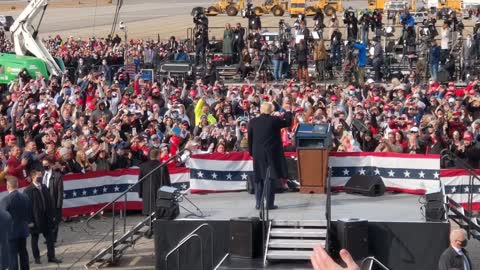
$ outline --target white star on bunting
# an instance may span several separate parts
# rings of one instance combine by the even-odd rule
[[[73,197],[76,197],[77,195],[77,193],[75,191],[72,193]]]
[[[242,180],[247,180],[248,174],[247,176],[244,172],[241,176]]]
[[[392,170],[391,169],[388,173],[389,177],[394,177],[395,176],[395,172]]]
[[[87,195],[87,191],[85,190],[83,190],[82,193],[83,196],[86,196]]]
[[[198,172],[197,173],[198,178],[203,178],[203,173],[200,171]]]
[[[214,171],[214,173],[212,173],[211,177],[212,175],[212,179],[217,179],[217,175]]]
[[[349,170],[345,169],[343,171],[344,176],[349,175]]]
[[[365,175],[366,171],[366,169],[365,171],[362,167],[359,171],[360,176],[361,175]]]
[[[97,194],[98,190],[96,188],[93,190],[93,194]]]
[[[439,179],[439,174],[440,173],[436,172],[432,175],[434,175],[434,179]]]
[[[108,188],[106,187],[103,188],[103,193],[106,193],[108,190]]]
[[[117,186],[115,186],[114,189],[115,192],[118,192],[119,191],[119,187]]]
[[[452,187],[451,192],[451,193],[455,193],[456,191],[456,187]]]
[[[422,171],[420,171],[419,176],[419,178],[425,178],[425,173]]]
[[[468,186],[464,188],[464,192],[469,192],[469,187]]]
[[[227,179],[228,180],[232,180],[232,175],[233,174],[229,173],[226,175]]]
[[[410,172],[408,171],[404,171],[404,177],[409,178],[410,176]]]
[[[380,172],[378,168],[377,167],[374,171],[375,175],[380,175]]]

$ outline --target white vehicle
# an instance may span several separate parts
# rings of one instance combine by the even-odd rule
[[[414,18],[415,20],[415,24],[420,24],[424,22],[428,17],[428,13],[426,12],[412,12],[411,14]]]

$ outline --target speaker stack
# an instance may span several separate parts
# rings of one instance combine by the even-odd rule
[[[368,220],[352,219],[340,219],[337,222],[336,230],[337,228],[337,237],[339,250],[344,249],[348,250],[352,256],[354,260],[360,260],[368,256]]]
[[[176,199],[177,193],[178,195],[178,190],[175,188],[167,186],[163,186],[157,190],[157,196],[155,204],[156,208],[155,215],[157,219],[162,219],[173,220],[178,216],[180,212],[178,203]]]
[[[438,192],[429,193],[425,194],[426,203],[425,204],[425,215],[426,221],[435,222],[442,222],[446,221],[446,217],[445,196],[442,191],[438,191]]]

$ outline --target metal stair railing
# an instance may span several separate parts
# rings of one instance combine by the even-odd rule
[[[391,270],[387,267],[377,259],[375,257],[371,256],[362,260],[361,264],[360,269],[371,270],[373,266],[374,265],[378,265],[381,269],[386,270]],[[368,263],[367,268],[364,268],[366,263]]]
[[[461,207],[459,204],[449,197],[447,196],[448,207],[449,211],[452,211],[457,216],[467,223],[467,232],[469,239],[472,235],[471,230],[472,228],[480,233],[480,227],[476,224],[471,221],[473,212],[472,206],[473,202],[473,198],[474,182],[477,181],[480,183],[480,173],[476,171],[476,169],[466,162],[459,157],[449,149],[444,149],[441,153],[441,158],[445,160],[452,161],[455,165],[457,167],[464,170],[469,174],[468,195],[467,209],[464,215],[457,208]],[[458,221],[454,219],[449,216],[453,221],[460,225]],[[452,203],[456,208],[451,207]]]
[[[131,192],[141,184],[148,179],[150,179],[150,176],[154,173],[182,155],[185,150],[181,150],[176,154],[172,156],[149,172],[140,179],[139,178],[138,182],[132,185],[116,197],[111,201],[102,207],[87,219],[86,226],[91,229],[94,229],[94,227],[90,225],[90,222],[104,211],[111,208],[112,214],[112,229],[111,227],[112,234],[111,247],[112,251],[112,255],[114,255],[115,241],[115,229],[116,224],[115,217],[115,203],[123,198],[124,198],[123,205],[123,235],[127,232],[126,228],[127,218],[127,211],[128,193]],[[154,216],[152,212],[149,216],[149,222],[150,230],[152,224]],[[114,263],[115,257],[116,256],[111,256],[112,263]],[[150,181],[150,189],[152,189],[152,181]],[[122,215],[122,209],[118,209],[120,212],[121,217]],[[154,202],[150,201],[150,205],[152,206]],[[151,195],[149,200],[152,200]]]
[[[178,244],[166,254],[164,259],[165,265],[165,269],[168,269],[168,260],[171,255],[175,253],[177,254],[177,269],[180,269],[180,254],[179,250],[183,245],[187,243],[192,239],[198,239],[200,244],[200,262],[202,266],[201,270],[204,268],[203,257],[203,238],[197,232],[204,228],[209,228],[210,236],[210,244],[211,266],[214,267],[214,229],[209,223],[204,223],[200,225],[181,240],[180,240]]]

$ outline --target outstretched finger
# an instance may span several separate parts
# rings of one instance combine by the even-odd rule
[[[340,252],[340,256],[342,260],[346,263],[347,267],[347,269],[351,270],[355,270],[359,269],[358,265],[356,263],[349,252],[345,249],[342,249]]]
[[[323,247],[319,245],[314,248],[315,254],[321,262],[323,267],[327,269],[334,269],[331,267],[335,267],[337,265],[328,254]]]

